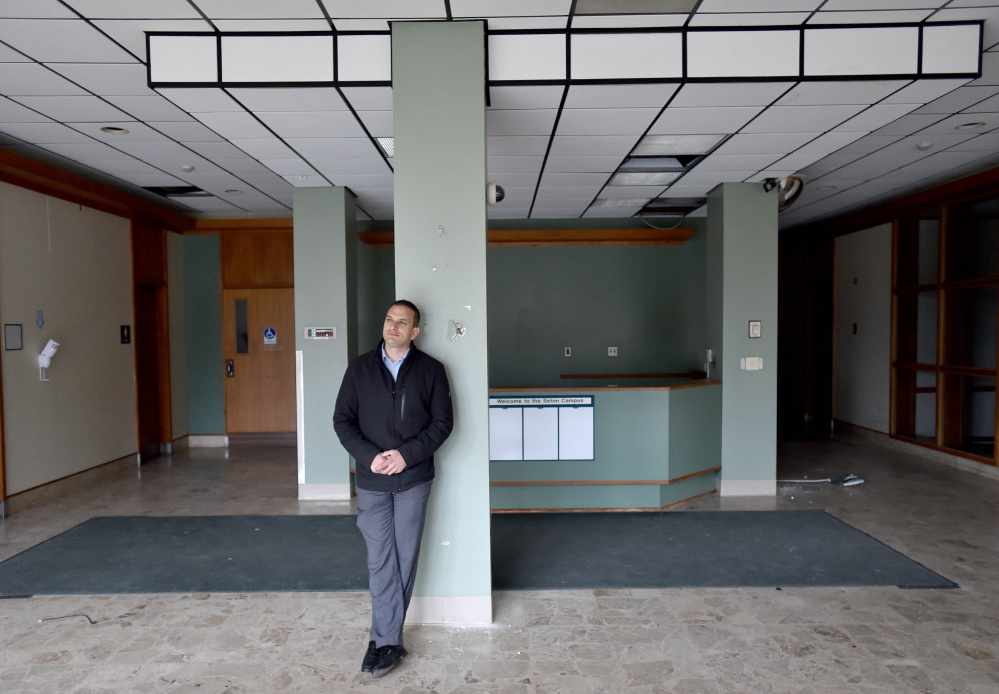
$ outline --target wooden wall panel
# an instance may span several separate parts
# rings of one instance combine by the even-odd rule
[[[223,289],[245,288],[289,288],[294,286],[293,236],[290,230],[228,230],[220,232]]]

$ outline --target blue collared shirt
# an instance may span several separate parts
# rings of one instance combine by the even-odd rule
[[[383,343],[381,347],[381,350],[383,362],[389,370],[392,375],[394,381],[397,380],[398,374],[402,364],[410,352],[408,348],[406,352],[397,362],[393,362],[387,355]]]

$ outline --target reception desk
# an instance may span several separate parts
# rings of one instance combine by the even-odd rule
[[[490,466],[491,506],[493,510],[621,509],[657,509],[715,491],[721,458],[721,384],[713,381],[682,379],[654,381],[647,379],[623,380],[610,386],[595,380],[565,388],[490,389]]]

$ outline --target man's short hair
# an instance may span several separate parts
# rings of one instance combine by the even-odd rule
[[[404,299],[394,301],[390,307],[395,306],[401,306],[406,307],[412,310],[414,314],[414,323],[415,327],[419,327],[421,316],[419,308],[412,302]]]

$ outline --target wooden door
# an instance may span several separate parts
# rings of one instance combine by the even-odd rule
[[[249,433],[294,432],[297,424],[295,379],[294,292],[292,288],[223,289],[223,328],[225,369],[226,430],[228,434]]]

